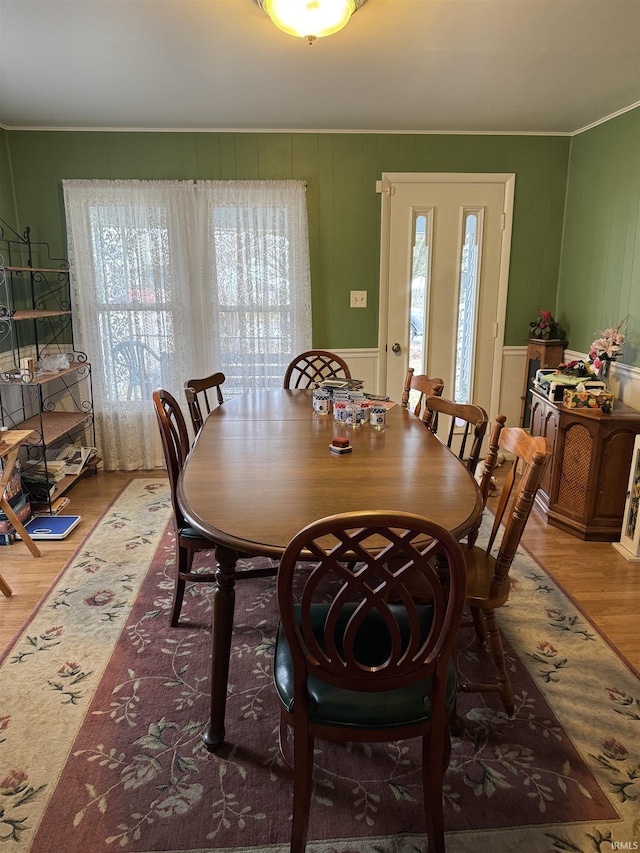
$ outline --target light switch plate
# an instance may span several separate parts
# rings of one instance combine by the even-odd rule
[[[356,291],[355,289],[350,292],[350,308],[367,308],[367,291],[365,290]]]

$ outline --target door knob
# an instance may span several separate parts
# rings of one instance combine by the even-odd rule
[[[401,345],[397,342],[395,342],[392,346],[392,350],[395,354],[399,354],[402,350]]]

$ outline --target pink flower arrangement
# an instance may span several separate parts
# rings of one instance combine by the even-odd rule
[[[589,352],[589,358],[592,362],[595,369],[598,370],[602,367],[602,363],[616,361],[617,357],[622,354],[622,348],[625,341],[625,335],[621,330],[626,320],[622,320],[616,328],[608,328],[601,332],[601,337],[592,342]]]

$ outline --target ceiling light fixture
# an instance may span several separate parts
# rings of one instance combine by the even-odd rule
[[[367,0],[256,0],[257,4],[266,12],[277,27],[288,34],[304,38],[311,44],[315,39],[336,33],[347,24],[352,14],[364,4]]]

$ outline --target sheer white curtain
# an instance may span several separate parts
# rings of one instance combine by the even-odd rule
[[[311,341],[311,312],[306,205],[302,181],[237,182],[63,181],[71,272],[75,344],[92,362],[97,439],[106,469],[129,470],[163,466],[163,458],[150,392],[156,387],[166,387],[182,404],[184,379],[221,370],[228,376],[225,396],[255,388],[278,387],[289,359],[298,351],[309,348]]]
[[[213,363],[222,365],[226,376],[225,393],[236,393],[253,389],[282,387],[284,373],[293,356],[311,347],[311,299],[305,189],[303,182],[285,181],[217,181],[198,183],[195,188],[199,201],[199,220],[205,232],[202,242],[212,250],[203,254],[205,286],[203,290],[210,302],[204,309],[207,316],[215,317],[216,331],[213,337]]]

